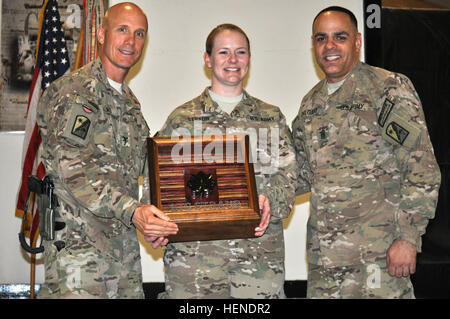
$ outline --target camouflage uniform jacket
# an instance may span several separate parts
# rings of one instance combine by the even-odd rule
[[[307,228],[307,244],[309,263],[330,267],[360,264],[385,257],[387,250],[395,239],[401,238],[415,245],[420,252],[421,239],[429,219],[434,217],[440,182],[440,172],[433,151],[419,97],[409,79],[403,75],[376,68],[359,61],[340,88],[328,96],[326,80],[322,80],[304,97],[298,115],[294,120],[292,127],[300,176],[296,194],[311,191],[310,206],[311,213]]]
[[[200,96],[176,108],[169,116],[165,124],[158,134],[162,136],[171,136],[174,131],[181,128],[189,130],[189,135],[214,135],[218,128],[222,134],[249,133],[251,148],[255,148],[258,141],[258,160],[254,161],[255,176],[258,193],[266,195],[270,202],[271,212],[271,222],[264,236],[247,240],[261,242],[271,234],[276,234],[276,241],[283,241],[281,219],[289,217],[295,198],[296,167],[295,154],[291,133],[279,108],[252,97],[244,90],[244,97],[229,115],[222,111],[216,102],[212,101],[206,88]],[[284,254],[284,242],[273,242],[273,247],[268,250],[278,250]],[[184,134],[180,131],[180,136]]]
[[[39,103],[37,121],[41,131],[43,149],[42,158],[48,175],[53,178],[56,194],[62,207],[59,218],[66,222],[68,235],[66,249],[86,241],[102,252],[117,260],[121,260],[126,252],[135,249],[139,250],[135,229],[130,220],[138,204],[138,178],[142,173],[145,162],[145,145],[149,130],[140,108],[140,104],[127,85],[123,83],[123,95],[109,85],[102,62],[98,59],[90,64],[53,82],[45,91]],[[130,238],[133,247],[125,247],[124,237]]]

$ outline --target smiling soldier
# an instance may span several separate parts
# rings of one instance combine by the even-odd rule
[[[149,131],[138,101],[124,80],[129,70],[140,59],[147,35],[147,18],[143,11],[132,3],[126,2],[112,6],[106,13],[101,27],[98,31],[99,58],[82,68],[53,82],[45,91],[40,101],[37,119],[42,138],[43,150],[42,157],[47,173],[53,180],[59,205],[56,218],[59,226],[56,230],[54,239],[44,240],[45,254],[45,282],[39,293],[38,298],[143,298],[142,278],[137,228],[149,241],[178,232],[176,224],[169,222],[167,215],[148,203],[148,196],[139,201],[138,179],[145,167],[145,146]],[[144,193],[149,194],[148,188]]]
[[[412,285],[409,276],[415,272],[416,254],[421,248],[421,239],[429,219],[434,217],[440,182],[440,172],[433,152],[420,100],[410,80],[403,75],[370,66],[358,60],[361,47],[361,35],[358,31],[356,18],[349,10],[339,7],[330,7],[321,11],[314,20],[312,40],[316,61],[326,76],[303,99],[298,115],[293,121],[292,128],[297,157],[299,176],[297,194],[311,192],[310,204],[311,210],[307,228],[307,246],[309,267],[307,297],[312,298],[414,298]]]

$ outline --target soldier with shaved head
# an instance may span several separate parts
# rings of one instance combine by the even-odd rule
[[[144,47],[148,26],[146,15],[139,7],[132,3],[125,2],[113,6],[106,12],[102,26],[98,31],[99,58],[82,68],[53,82],[46,90],[40,101],[37,120],[41,132],[43,149],[42,157],[47,173],[53,180],[59,205],[56,212],[57,225],[54,240],[44,240],[45,254],[45,282],[38,294],[38,298],[143,298],[142,277],[139,248],[136,229],[140,231],[148,241],[164,244],[164,237],[177,232],[178,228],[165,214],[149,203],[148,178],[144,179],[144,196],[140,201],[138,180],[140,176],[146,177],[146,139],[149,135],[149,130],[141,111],[140,104],[124,80],[130,68],[139,61]]]

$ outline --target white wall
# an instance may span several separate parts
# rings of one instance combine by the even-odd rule
[[[301,99],[322,76],[313,62],[310,36],[312,20],[318,11],[330,5],[342,5],[353,11],[359,20],[359,29],[363,29],[363,14],[362,1],[356,0],[333,1],[329,0],[304,1],[296,0],[230,0],[226,1],[212,0],[135,0],[149,16],[149,35],[148,42],[141,63],[134,67],[128,78],[131,87],[141,102],[144,114],[153,134],[160,129],[168,115],[175,107],[200,94],[210,81],[205,70],[202,57],[207,34],[217,25],[228,22],[239,25],[250,37],[252,56],[250,74],[245,87],[249,93],[269,103],[280,106],[290,124],[297,113]],[[21,221],[13,215],[20,176],[20,161],[24,134],[10,134],[0,133],[0,170],[1,174],[0,193],[1,212],[0,221],[0,283],[25,283],[29,281],[29,264],[21,251],[17,236]],[[290,218],[285,221],[286,263],[286,280],[306,280],[306,261],[305,256],[306,222],[310,205],[307,196],[299,196]],[[144,282],[164,282],[162,249],[155,250],[142,243],[141,248]],[[43,281],[42,259],[37,267],[36,280],[39,284]],[[110,5],[122,2],[110,0]]]

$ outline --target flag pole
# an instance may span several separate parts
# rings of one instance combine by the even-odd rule
[[[35,299],[35,284],[36,264],[36,254],[31,253],[30,256],[30,299]],[[35,236],[35,240],[33,240],[31,247],[35,248],[36,246],[37,238],[39,237],[39,233]]]
[[[35,299],[35,283],[36,263],[36,254],[30,253],[30,299]],[[37,239],[39,236],[39,230],[35,229],[36,234],[32,236],[33,226],[33,219],[31,220],[30,231],[30,246],[33,248],[37,247],[36,246]],[[36,203],[37,197],[35,193],[31,193],[32,199],[32,204],[33,202],[32,209],[36,208],[34,206]]]
[[[30,268],[30,299],[35,299],[35,278],[36,260],[36,254],[31,254],[31,258],[30,263],[31,264]]]

